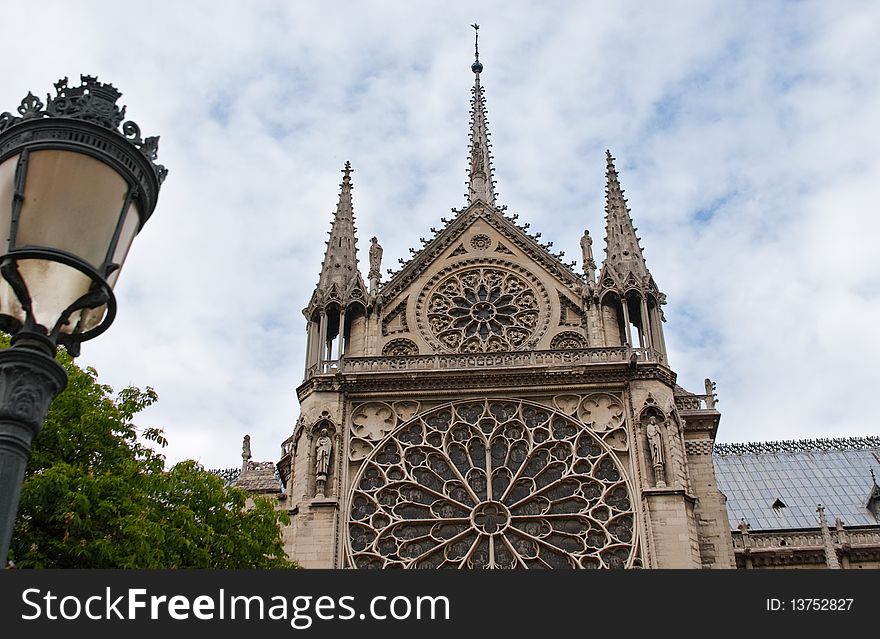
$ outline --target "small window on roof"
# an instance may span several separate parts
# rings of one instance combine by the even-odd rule
[[[777,510],[782,509],[786,507],[786,505],[781,499],[777,498],[772,505],[772,509],[773,508]]]

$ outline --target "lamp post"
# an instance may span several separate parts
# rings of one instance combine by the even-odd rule
[[[0,568],[5,565],[32,440],[41,430],[51,400],[67,386],[66,370],[53,359],[59,343],[75,356],[79,354],[80,343],[104,332],[115,318],[116,304],[112,290],[133,239],[151,215],[167,170],[157,163],[158,137],[142,138],[137,124],[124,120],[126,110],[115,105],[121,94],[111,85],[98,82],[96,77],[82,75],[80,87],[69,87],[67,77],[55,83],[56,97],[48,96],[45,104],[29,92],[14,114],[0,113],[0,329],[12,334],[12,346],[0,353]]]

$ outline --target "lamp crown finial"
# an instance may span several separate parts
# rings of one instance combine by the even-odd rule
[[[143,138],[137,124],[131,120],[125,121],[126,107],[119,107],[116,103],[122,93],[111,84],[99,82],[97,76],[82,74],[80,85],[71,87],[67,77],[59,79],[54,85],[56,93],[55,98],[48,94],[46,104],[29,92],[17,109],[17,115],[7,112],[0,113],[0,134],[23,121],[38,120],[44,118],[61,118],[84,121],[119,133],[140,151],[149,161],[160,185],[164,180],[168,172],[164,166],[156,163],[158,151],[158,136]]]
[[[110,129],[117,129],[125,117],[125,107],[120,108],[116,103],[122,94],[111,84],[99,82],[98,77],[84,74],[80,76],[81,85],[73,87],[69,86],[67,77],[61,79],[54,84],[56,91],[56,97],[47,96],[47,104],[46,111],[51,116],[71,117],[90,121]]]

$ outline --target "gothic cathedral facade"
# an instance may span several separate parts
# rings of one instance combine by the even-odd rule
[[[709,380],[704,396],[679,388],[663,340],[663,295],[647,268],[611,154],[607,153],[605,255],[598,272],[589,233],[582,234],[582,268],[564,262],[502,206],[495,199],[481,65],[477,57],[473,69],[467,202],[401,268],[382,281],[382,246],[372,237],[367,282],[360,273],[353,216],[351,167],[347,162],[318,284],[304,312],[308,335],[304,381],[296,390],[302,410],[278,464],[292,523],[285,532],[288,555],[305,567],[342,568],[733,568],[734,555],[724,498],[717,486],[711,453],[720,417]]]

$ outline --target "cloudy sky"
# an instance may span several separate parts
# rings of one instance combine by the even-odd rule
[[[384,271],[464,199],[474,21],[479,22],[498,200],[574,260],[583,228],[604,237],[604,149],[612,149],[652,274],[668,298],[665,328],[671,363],[684,387],[701,394],[705,376],[716,380],[722,418],[719,442],[880,434],[874,413],[880,354],[880,268],[876,257],[880,192],[880,7],[874,2],[435,2],[234,2],[79,2],[14,3],[4,7],[3,66],[0,111],[13,111],[28,90],[44,96],[59,77],[91,73],[121,89],[130,116],[146,135],[161,135],[159,158],[170,170],[156,212],[135,242],[117,287],[119,315],[106,335],[84,345],[80,364],[94,366],[112,387],[152,385],[161,399],[139,422],[166,429],[168,462],[194,457],[209,468],[239,465],[242,435],[250,432],[255,460],[275,460],[299,413],[294,388],[302,381],[306,306],[317,277],[345,160],[352,162],[363,271],[368,240],[375,233],[385,249]]]

